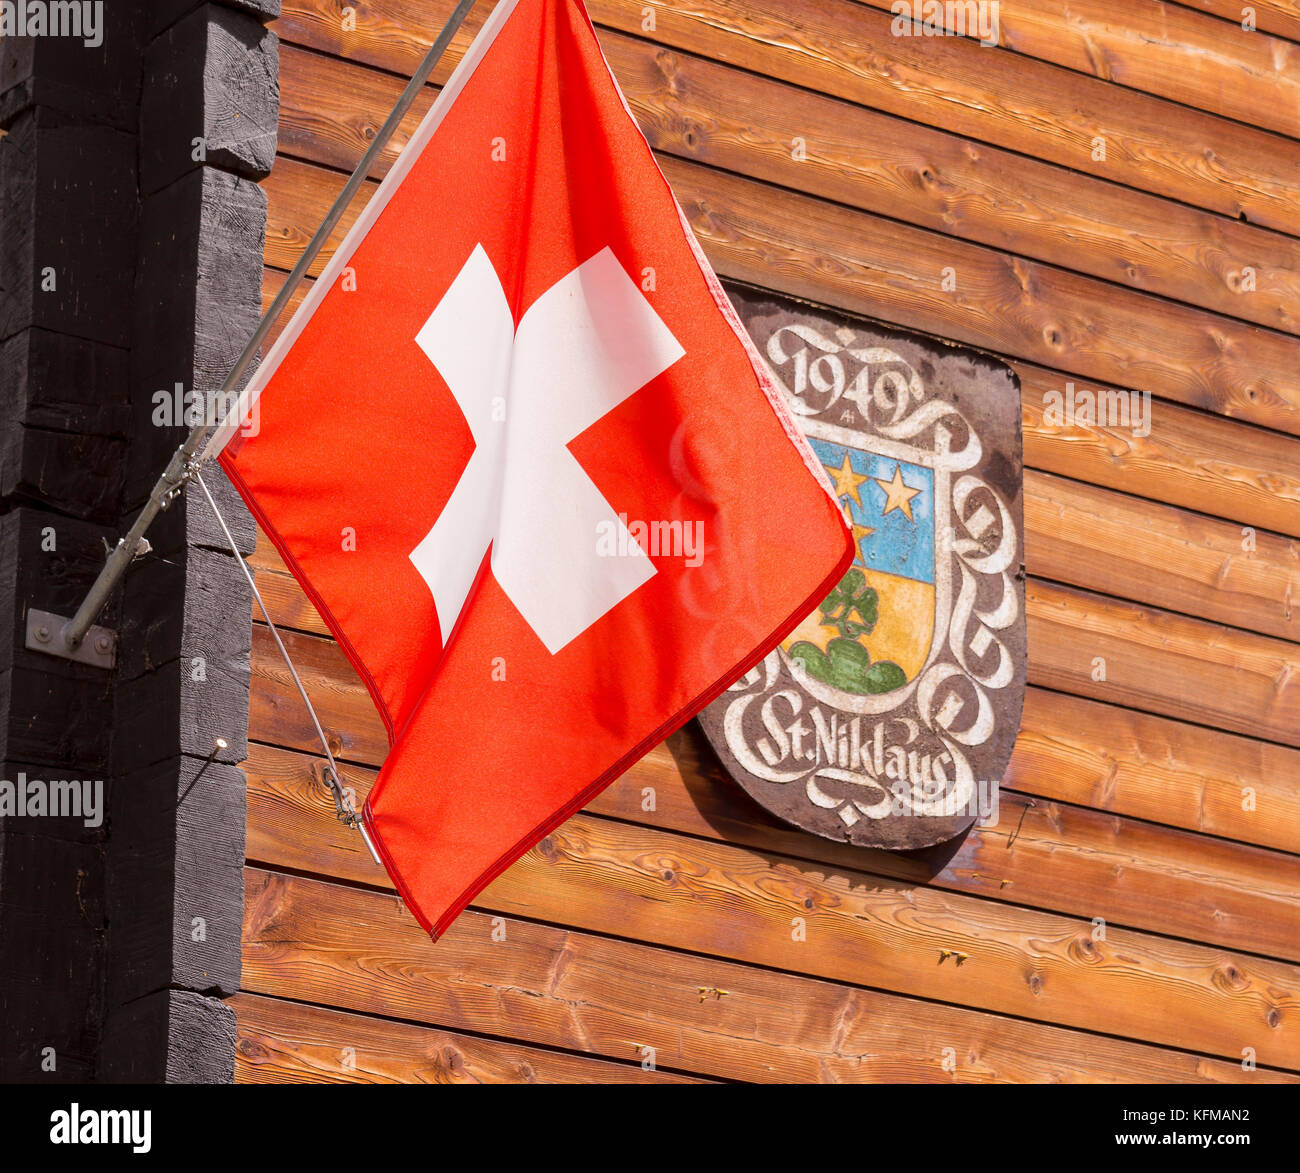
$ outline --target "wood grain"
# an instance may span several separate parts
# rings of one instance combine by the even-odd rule
[[[781,288],[788,293],[989,350],[1011,360],[1022,359],[1087,379],[1141,390],[1194,407],[1293,433],[1300,429],[1295,365],[1289,356],[1293,343],[1284,336],[1052,268],[896,224],[885,224],[863,214],[676,160],[664,159],[664,169],[704,249],[719,272],[734,279]],[[956,290],[941,290],[943,269],[955,270]]]
[[[1300,960],[1300,859],[1088,810],[1003,791],[996,824],[979,828],[944,850],[904,854],[831,843],[780,823],[749,801],[721,768],[698,728],[691,724],[635,765],[586,807],[589,813],[919,884],[1082,917],[1291,960]],[[331,803],[312,774],[313,756],[257,745],[246,766],[250,812],[249,859],[365,884],[383,881],[355,834],[331,820]],[[362,802],[376,776],[370,767],[342,766],[345,782]]]
[[[1255,0],[1247,6],[1239,0],[1178,0],[1182,4],[1214,14],[1241,28],[1244,8],[1253,10],[1256,28],[1295,41],[1300,41],[1300,9],[1294,0]]]
[[[602,44],[643,131],[655,150],[733,171],[881,215],[1294,333],[1300,301],[1300,241],[1073,172],[614,33],[606,33]],[[351,172],[403,88],[399,77],[287,46],[281,54],[280,150],[294,158]],[[382,179],[431,103],[432,91],[422,95],[371,176]],[[791,147],[797,138],[808,144],[807,157],[797,160]],[[1246,269],[1253,289],[1242,289]]]
[[[661,158],[662,167],[712,264],[723,275],[833,304],[847,310],[1119,386],[1131,385],[1139,372],[1143,390],[1190,405],[1292,433],[1300,433],[1300,377],[1295,364],[1293,338],[902,224],[887,223],[859,212],[674,158]],[[268,198],[267,263],[288,271],[344,183],[339,174],[283,157],[264,185]],[[339,240],[376,188],[369,183],[344,217]],[[333,245],[325,247],[310,271],[317,275],[333,254]],[[956,290],[943,290],[944,270],[956,273]]]
[[[229,1000],[239,1022],[235,1062],[235,1083],[496,1084],[536,1084],[697,1083],[698,1079],[643,1069],[639,1064],[613,1062],[535,1048],[513,1042],[476,1037],[241,992]]]
[[[1293,780],[1300,776],[1300,752],[1294,749],[1051,691],[1029,688],[1022,726],[1004,784],[1020,792],[1296,853],[1300,850],[1300,792]]]
[[[1192,618],[1032,580],[1026,590],[1032,684],[1295,746],[1300,744],[1300,652],[1294,644],[1204,623]]]
[[[653,1046],[659,1065],[724,1078],[758,1082],[1253,1082],[1294,1081],[1294,1076],[1262,1069],[1246,1073],[1240,1064],[901,996],[519,920],[465,912],[435,947],[393,896],[250,868],[246,874],[245,977],[250,988],[463,1030],[497,1031],[504,1021],[519,1040],[633,1060]],[[369,940],[360,943],[351,925],[367,924]]]
[[[1077,424],[1065,427],[1046,424],[1043,413],[1048,391],[1061,392],[1069,376],[1022,362],[1011,363],[1022,383],[1022,420],[1026,466],[1055,473],[1284,534],[1300,537],[1300,439],[1246,426],[1159,400],[1151,400],[1151,434],[1139,438],[1131,428]],[[1075,391],[1096,397],[1106,388],[1078,381]]]
[[[772,854],[578,814],[500,876],[475,900],[475,908],[793,972],[1237,1059],[1249,1045],[1264,1065],[1300,1067],[1295,1021],[1300,1010],[1300,970],[1290,965],[1110,926],[1098,941],[1092,921],[1021,908],[842,868],[811,864]],[[969,959],[959,966],[951,959],[959,952]]]
[[[1241,526],[1026,469],[1024,501],[1026,570],[1030,575],[1289,640],[1300,640],[1300,543],[1265,533],[1246,534]]]
[[[1292,137],[1300,133],[1300,47],[1258,31],[1248,32],[1238,23],[1227,27],[1220,21],[1160,0],[1001,0],[997,9],[1001,47],[1094,77]],[[889,13],[892,0],[859,0]],[[955,31],[957,22],[940,15],[944,27]],[[1237,7],[1235,19],[1240,22],[1243,4]],[[964,34],[978,39],[978,31]]]
[[[1012,151],[1294,235],[1300,228],[1300,143],[1023,56],[990,51],[961,37],[891,37],[891,16],[845,0],[803,0],[795,9],[783,0],[696,0],[655,5],[654,40],[667,47],[689,52]],[[356,30],[344,31],[331,0],[287,0],[274,27],[283,40],[409,76],[451,7],[451,0],[374,0],[359,12]],[[643,36],[643,0],[591,0],[589,12],[601,27]],[[491,8],[486,2],[477,6],[434,80],[443,80]],[[1106,142],[1106,159],[1094,158],[1098,138]]]

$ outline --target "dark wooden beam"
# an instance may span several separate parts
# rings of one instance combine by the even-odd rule
[[[234,1017],[220,999],[239,989],[245,782],[237,764],[246,755],[251,592],[206,501],[192,484],[160,519],[149,536],[156,554],[132,566],[125,585],[114,729],[115,822],[109,848],[109,954],[106,1031],[101,1073],[105,1079],[228,1081],[233,1077]],[[188,421],[158,408],[177,393],[208,403],[258,322],[266,204],[258,183],[274,159],[278,105],[278,41],[258,20],[269,12],[262,4],[155,5],[170,15],[144,51],[140,156],[142,201],[131,342],[132,442],[123,499],[138,506],[188,427]],[[241,550],[251,551],[256,537],[251,519],[219,468],[204,473]]]
[[[0,53],[0,779],[90,780],[102,788],[103,818],[6,817],[0,821],[0,1080],[126,1079],[228,1081],[233,1077],[235,1018],[221,1000],[239,987],[245,782],[238,766],[246,747],[251,593],[203,497],[191,486],[148,535],[153,550],[139,558],[101,619],[120,634],[120,659],[113,673],[25,650],[28,608],[71,615],[186,429],[186,419],[160,410],[159,392],[209,393],[216,389],[259,319],[266,202],[257,183],[273,161],[278,104],[277,41],[264,22],[279,13],[278,0],[114,0],[100,47],[65,38],[5,39]],[[226,478],[213,469],[208,478],[243,551],[254,546],[255,529]]]

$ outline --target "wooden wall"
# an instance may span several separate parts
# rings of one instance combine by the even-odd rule
[[[1295,1079],[1300,1070],[1300,371],[1300,16],[1285,0],[1256,0],[1258,31],[1242,31],[1236,0],[1002,0],[1000,48],[960,37],[891,37],[888,0],[589,0],[608,58],[711,260],[722,275],[991,351],[1012,364],[1023,381],[1030,690],[997,826],[975,830],[937,872],[910,857],[843,847],[776,825],[728,780],[691,724],[495,882],[436,947],[425,936],[311,777],[312,729],[264,626],[254,627],[243,976],[237,1078],[244,1080],[1234,1081]],[[271,298],[452,5],[450,0],[354,0],[356,29],[344,30],[338,0],[283,0],[279,158],[269,178],[265,298]],[[265,540],[256,553],[258,579],[358,794],[370,785],[387,744],[366,692]],[[1152,431],[1049,425],[1043,396],[1067,383],[1151,392]],[[435,80],[444,80],[492,4],[483,0]],[[641,811],[643,787],[657,788],[658,810]],[[791,939],[794,917],[806,918],[807,941]]]

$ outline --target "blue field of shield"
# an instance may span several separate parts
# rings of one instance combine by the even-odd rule
[[[857,541],[857,565],[918,582],[933,584],[935,570],[933,501],[933,472],[927,467],[816,439],[810,440],[815,453],[828,472],[842,470],[846,457],[853,473],[865,479],[857,484],[857,491],[840,497],[841,506],[846,506],[854,524],[874,531]],[[916,494],[906,497],[910,513],[898,506],[885,513],[890,494],[884,486],[899,482]]]

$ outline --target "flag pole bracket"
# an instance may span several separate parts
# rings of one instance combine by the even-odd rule
[[[92,624],[75,646],[69,642],[67,634],[73,619],[31,607],[27,613],[25,645],[26,649],[106,670],[112,670],[116,664],[118,634],[114,629]]]
[[[155,517],[175,501],[208,453],[196,461],[200,446],[211,429],[207,421],[199,421],[173,455],[127,535],[114,548],[75,615],[69,620],[51,615],[54,625],[44,624],[48,636],[35,642],[30,625],[26,647],[66,659],[112,669],[116,651],[117,633],[92,625],[133,559],[147,551],[143,534]],[[218,402],[224,402],[240,383],[314,261],[324,247],[409,110],[424,91],[434,69],[477,0],[459,0],[454,9],[352,173],[221,385]],[[93,632],[112,636],[113,652],[107,663],[84,658],[81,650]]]
[[[115,667],[119,638],[117,630],[91,622],[102,609],[110,593],[132,562],[153,550],[143,531],[158,513],[168,510],[178,497],[196,468],[187,444],[180,447],[155,486],[146,505],[128,534],[120,539],[115,548],[106,547],[109,557],[75,616],[67,617],[35,608],[28,609],[25,638],[26,649],[110,671]]]

